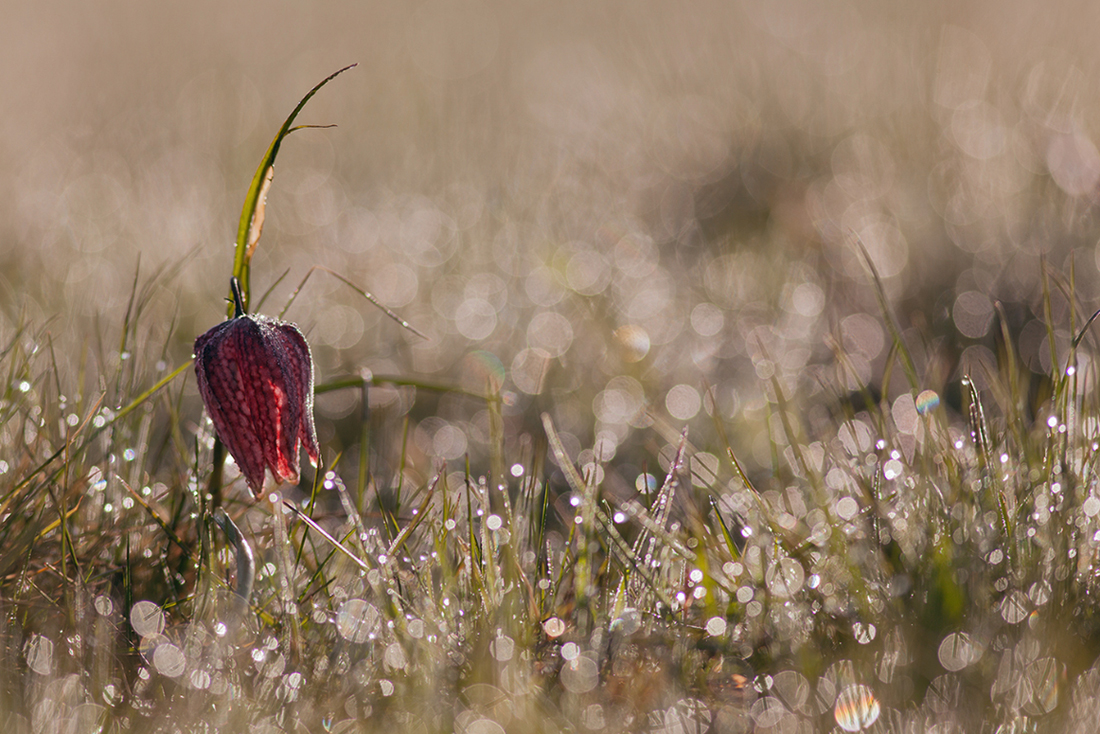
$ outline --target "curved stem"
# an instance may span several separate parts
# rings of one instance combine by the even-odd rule
[[[229,542],[233,546],[237,566],[236,593],[247,602],[250,599],[255,578],[255,562],[253,550],[236,525],[224,510],[216,508],[213,516],[216,523],[221,527]]]
[[[246,314],[240,283],[236,276],[231,277],[231,288],[234,305],[234,319]]]

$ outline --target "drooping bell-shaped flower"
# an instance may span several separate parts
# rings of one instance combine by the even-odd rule
[[[319,456],[313,417],[313,364],[310,349],[303,335],[294,324],[260,315],[244,314],[238,289],[234,280],[237,315],[211,329],[196,339],[194,349],[195,366],[199,390],[218,436],[236,462],[255,496],[262,495],[266,468],[270,469],[276,480],[296,483],[299,477],[299,448],[302,444],[315,467]]]

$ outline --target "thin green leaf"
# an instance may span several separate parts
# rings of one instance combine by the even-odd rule
[[[292,124],[307,102],[324,86],[335,77],[357,65],[353,64],[339,70],[327,77],[311,89],[302,99],[286,119],[271,143],[254,175],[243,205],[237,234],[233,274],[240,282],[245,309],[248,310],[250,293],[250,260],[262,231],[265,212],[265,199],[274,175],[273,166],[283,140],[296,129]],[[227,316],[232,317],[234,307],[230,304]]]

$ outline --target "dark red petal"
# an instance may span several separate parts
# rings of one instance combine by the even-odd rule
[[[242,355],[242,337],[247,352],[248,335],[240,333],[243,320],[235,319],[218,325],[197,339],[195,347],[196,373],[200,392],[219,437],[240,468],[254,494],[260,493],[263,487],[265,462],[262,436],[257,434],[250,401],[246,397],[246,378],[241,365],[247,363]]]
[[[313,368],[309,346],[295,325],[260,316],[242,316],[220,324],[198,338],[195,345],[196,367],[200,391],[219,436],[240,467],[252,491],[258,496],[262,493],[265,468],[270,468],[277,480],[297,482],[299,474],[299,446],[302,442],[315,466],[319,457],[313,421]]]
[[[288,323],[279,323],[276,327],[278,337],[289,358],[288,389],[301,406],[300,417],[296,427],[296,441],[300,440],[314,466],[319,463],[319,451],[317,443],[313,412],[314,394],[314,372],[311,351],[303,335],[295,325]]]

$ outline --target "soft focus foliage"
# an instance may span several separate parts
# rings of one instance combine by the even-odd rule
[[[280,6],[108,3],[84,7],[15,3],[0,31],[0,287],[0,655],[0,724],[6,730],[198,730],[649,731],[1091,731],[1098,712],[1097,554],[1100,549],[1095,337],[1073,342],[1098,302],[1096,195],[1100,173],[1093,8],[1081,5],[770,1],[667,3],[342,2]],[[254,504],[231,466],[228,507],[258,550],[259,575],[248,611],[229,590],[234,558],[205,510],[213,434],[189,374],[138,400],[189,358],[194,337],[221,320],[238,206],[257,157],[288,108],[321,77],[353,60],[361,65],[312,101],[299,122],[339,123],[339,129],[296,132],[283,147],[252,272],[253,310],[276,314],[308,275],[288,314],[315,347],[322,470],[284,493],[366,565],[354,563],[277,504]],[[431,338],[405,331],[317,265],[376,295]]]

